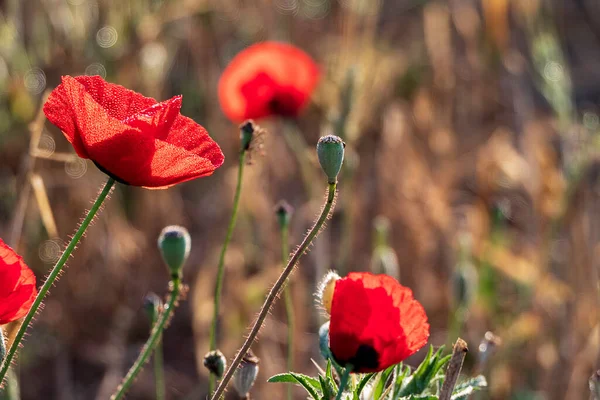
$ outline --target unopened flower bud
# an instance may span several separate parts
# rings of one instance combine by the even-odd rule
[[[168,226],[163,229],[158,240],[158,246],[161,252],[162,257],[169,269],[172,276],[175,277],[180,277],[182,268],[189,255],[191,247],[191,238],[186,228],[174,225],[172,226]]]
[[[225,370],[227,361],[221,351],[217,350],[214,350],[209,352],[204,356],[203,365],[213,374],[219,379],[222,377]]]
[[[249,150],[254,134],[256,130],[256,125],[252,120],[248,120],[243,123],[239,126],[240,131],[241,149],[244,151]]]
[[[319,347],[321,354],[325,360],[333,359],[331,351],[329,345],[329,336],[330,322],[328,321],[322,325],[319,329]]]
[[[328,177],[328,183],[337,183],[337,177],[340,171],[343,162],[344,156],[345,143],[343,141],[340,137],[333,135],[327,135],[319,139],[317,146],[317,154],[322,169]]]
[[[160,297],[154,293],[150,292],[145,296],[143,305],[144,309],[148,316],[151,321],[155,321],[158,312],[162,305],[162,301]]]
[[[240,398],[244,399],[248,398],[249,393],[254,384],[259,371],[259,358],[254,355],[250,349],[247,354],[243,358],[233,378],[233,385]]]
[[[329,271],[325,276],[320,282],[317,288],[317,297],[321,307],[329,314],[331,313],[331,309],[333,297],[336,281],[340,279],[340,277],[337,273],[333,271]]]
[[[278,202],[275,208],[275,212],[278,220],[278,223],[281,228],[286,227],[289,225],[290,218],[293,213],[293,207],[288,203],[284,199]]]

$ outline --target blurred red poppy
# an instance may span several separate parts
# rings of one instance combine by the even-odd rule
[[[224,162],[224,157],[219,147],[209,136],[204,128],[190,119],[180,114],[182,96],[177,96],[161,103],[116,84],[107,83],[100,76],[63,76],[61,84],[53,90],[44,106],[44,112],[49,120],[61,129],[80,157],[91,159],[101,170],[122,183],[150,188],[165,188],[189,180],[209,175]]]
[[[426,344],[429,336],[429,326],[425,312],[420,303],[414,299],[411,290],[401,285],[392,277],[385,275],[374,275],[370,273],[351,273],[346,277],[336,281],[333,295],[329,333],[331,351],[337,361],[342,365],[351,364],[354,372],[360,373],[381,371],[404,360]]]
[[[37,294],[36,283],[36,279],[34,273],[27,267],[22,258],[0,239],[0,326],[16,320],[24,316],[29,310]]]
[[[257,119],[273,115],[292,117],[297,115],[307,103],[318,81],[319,75],[318,67],[311,57],[301,50],[291,45],[277,42],[262,42],[249,47],[237,55],[227,67],[220,78],[218,90],[219,98],[222,110],[232,121],[239,122],[248,119]]]

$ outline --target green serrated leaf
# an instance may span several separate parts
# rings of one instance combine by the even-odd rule
[[[485,377],[481,375],[470,379],[456,385],[451,398],[453,400],[465,400],[474,392],[482,389],[487,387],[487,382]]]
[[[321,400],[319,397],[319,391],[322,390],[320,381],[316,379],[309,376],[297,373],[289,372],[291,373],[284,373],[273,376],[267,380],[271,383],[290,383],[299,384],[304,387],[314,400]]]
[[[330,390],[330,388],[327,382],[326,381],[327,378],[323,378],[323,377],[319,375],[319,379],[323,393],[323,395],[322,399],[325,400],[329,400],[333,398],[333,394]]]
[[[381,396],[385,390],[387,382],[390,377],[394,371],[395,366],[392,366],[379,373],[378,380],[375,386],[373,393],[373,400],[380,400]]]
[[[442,357],[443,347],[439,348],[434,354],[433,350],[433,346],[430,346],[428,353],[424,360],[410,377],[406,379],[399,393],[400,398],[411,395],[420,395],[438,378],[438,374],[450,358],[450,356]]]
[[[364,388],[371,379],[372,378],[377,374],[373,373],[370,373],[365,375],[364,375],[358,384],[354,393],[355,393],[356,396],[360,396],[361,393]]]

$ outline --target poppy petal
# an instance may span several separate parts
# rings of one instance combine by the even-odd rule
[[[23,317],[29,310],[34,300],[37,293],[35,276],[31,270],[27,267],[22,258],[18,255],[0,239],[0,325],[8,323]]]
[[[424,309],[413,297],[411,290],[401,285],[394,279],[385,275],[375,275],[368,273],[351,273],[347,277],[337,281],[333,296],[330,327],[330,345],[332,353],[340,362],[353,364],[356,372],[376,372],[398,363],[413,354],[426,344],[429,334],[429,327]]]
[[[210,174],[223,163],[223,155],[219,147],[199,124],[180,115],[181,95],[160,103],[120,86],[106,83],[99,77],[73,77],[65,76],[62,84],[53,91],[44,107],[48,119],[60,128],[81,157],[92,159],[99,168],[119,181],[133,185],[151,188],[165,188],[181,182]]]
[[[308,101],[319,80],[319,71],[317,66],[310,56],[301,50],[291,45],[277,42],[263,42],[249,47],[237,55],[227,67],[220,78],[218,91],[221,107],[229,119],[238,122],[252,118],[256,119],[275,114],[290,116],[296,116]]]
[[[119,120],[123,120],[144,110],[158,102],[155,99],[143,96],[141,94],[116,84],[108,83],[99,76],[78,76],[74,78],[67,76],[62,76],[62,82],[75,80],[84,87],[85,91],[104,109],[114,118]]]

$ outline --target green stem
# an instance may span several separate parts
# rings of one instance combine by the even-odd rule
[[[293,371],[294,365],[295,318],[293,306],[293,301],[290,283],[288,283],[284,288],[284,294],[285,308],[287,323],[287,358],[288,356],[287,363],[288,371]],[[286,224],[281,227],[282,255],[283,264],[285,265],[289,257],[289,226]],[[288,400],[292,400],[293,396],[293,385],[287,385],[287,394]]]
[[[336,193],[337,183],[329,183],[328,190],[327,200],[318,219],[305,237],[301,244],[292,255],[283,271],[268,294],[255,322],[247,338],[223,377],[211,399],[215,400],[219,399],[243,358],[250,348],[257,336],[263,324],[266,317],[269,313],[272,305],[278,296],[284,284],[301,257],[308,249],[311,243],[319,233],[324,223],[330,215],[333,207]]]
[[[226,235],[221,250],[218,263],[218,269],[215,286],[214,305],[212,324],[210,334],[210,350],[217,350],[217,335],[218,321],[220,310],[220,303],[222,294],[224,275],[224,264],[226,252],[232,236],[236,224],[239,206],[239,201],[241,196],[242,180],[247,150],[241,150],[239,157],[239,162],[237,180],[237,184],[233,202],[233,208]],[[209,381],[209,394],[214,390],[216,379],[215,374],[210,374]]]
[[[171,286],[169,299],[152,330],[149,338],[142,349],[136,361],[130,369],[115,393],[111,396],[111,400],[119,400],[123,398],[133,383],[137,376],[160,341],[164,330],[172,314],[178,300],[181,287],[181,276],[173,276],[170,283]]]
[[[163,355],[162,336],[157,345],[153,356],[154,360],[155,389],[156,393],[156,400],[165,400],[165,391],[164,368]],[[158,307],[154,307],[152,322],[153,327],[158,321],[159,312]]]
[[[109,178],[83,221],[58,261],[46,279],[26,316],[24,318],[13,343],[7,353],[0,370],[0,382],[3,382],[9,369],[12,360],[16,353],[28,327],[36,313],[49,290],[53,285],[55,281],[60,274],[65,264],[89,225],[93,219],[111,190],[115,182],[114,178]]]
[[[344,372],[341,377],[338,392],[336,398],[336,400],[341,400],[344,390],[345,389],[347,385],[349,380],[350,374],[352,371],[352,365],[346,365]]]
[[[6,355],[6,344],[4,335],[2,327],[0,327],[0,362],[1,364]]]

